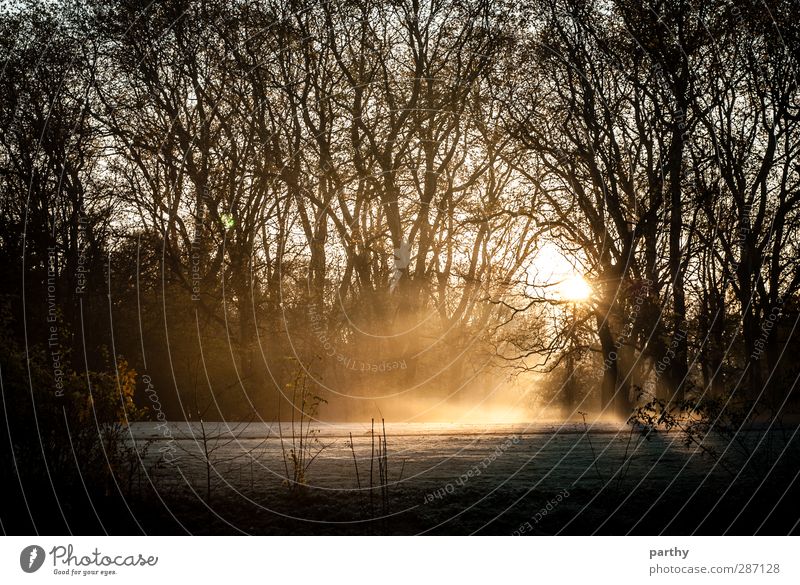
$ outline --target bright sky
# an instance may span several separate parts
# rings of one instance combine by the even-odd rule
[[[579,263],[568,260],[557,247],[549,242],[541,245],[537,253],[532,259],[527,269],[528,284],[530,294],[539,296],[543,294],[551,298],[576,302],[588,299],[592,292],[590,285],[574,265]],[[547,285],[549,288],[540,288]]]

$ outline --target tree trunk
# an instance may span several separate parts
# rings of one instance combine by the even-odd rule
[[[685,398],[685,391],[688,380],[688,340],[683,331],[686,320],[686,306],[684,276],[682,268],[683,252],[681,243],[683,223],[683,205],[681,187],[683,148],[683,129],[676,123],[673,133],[670,155],[670,204],[669,247],[669,264],[673,305],[672,332],[672,343],[670,363],[667,369],[671,403],[681,403]]]

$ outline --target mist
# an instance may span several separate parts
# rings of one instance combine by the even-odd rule
[[[163,1],[25,0],[0,10],[0,210],[0,421],[0,461],[9,495],[0,523],[25,533],[136,532],[202,532],[406,534],[431,530],[510,534],[565,491],[571,494],[535,531],[684,533],[797,529],[796,495],[800,297],[800,39],[792,2],[660,2],[536,0]],[[26,518],[29,502],[43,503]]]

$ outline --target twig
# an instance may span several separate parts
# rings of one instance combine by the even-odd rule
[[[382,451],[383,457],[383,500],[384,498],[383,511],[385,516],[388,512],[388,507],[389,501],[388,492],[389,488],[388,477],[388,451],[386,438],[385,419],[382,418],[383,440],[383,447]]]
[[[355,469],[357,481],[357,485],[360,493],[361,487],[357,459],[354,451],[354,447],[352,433],[349,433],[351,451],[353,458]]]
[[[370,511],[371,517],[374,517],[373,487],[373,472],[375,451],[374,430],[374,417],[371,421],[371,448],[370,471]]]
[[[597,465],[597,456],[594,449],[586,420],[586,412],[578,412],[582,417],[586,436],[588,441],[593,458],[593,464],[596,472],[601,482],[604,481]]]

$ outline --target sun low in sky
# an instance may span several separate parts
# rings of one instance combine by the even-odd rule
[[[562,300],[572,302],[582,302],[588,300],[592,293],[592,288],[583,276],[576,274],[568,277],[558,284],[558,295]]]
[[[528,283],[534,287],[547,287],[556,300],[577,303],[587,301],[591,296],[593,291],[588,281],[584,278],[576,267],[575,262],[571,262],[557,247],[548,243],[546,243],[540,247],[528,268]]]

